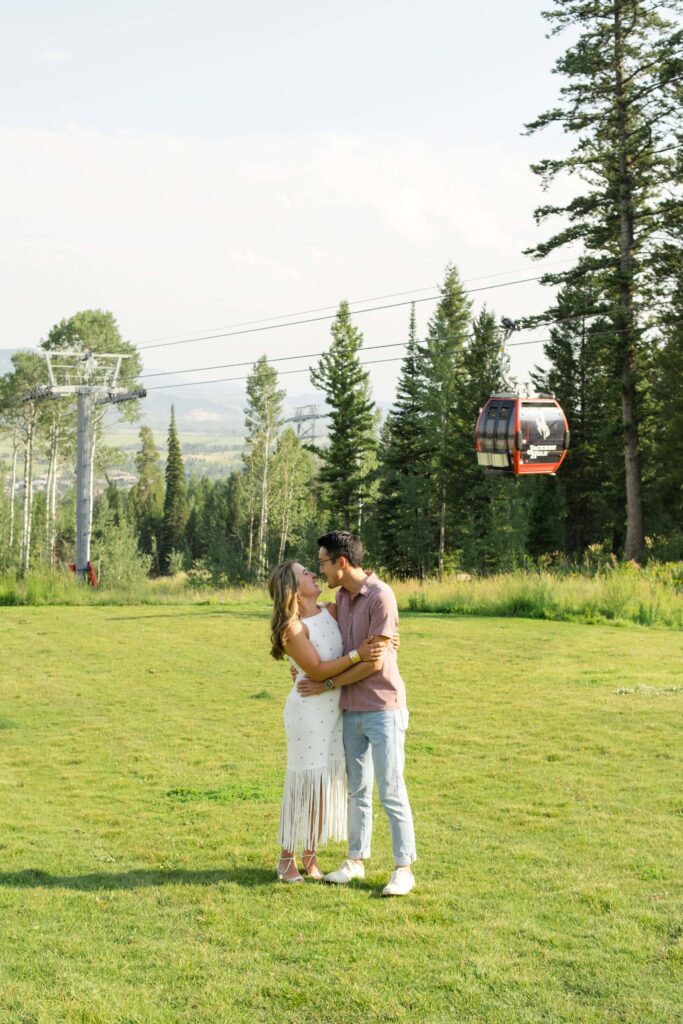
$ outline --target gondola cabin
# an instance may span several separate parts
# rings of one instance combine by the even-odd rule
[[[476,425],[475,442],[478,463],[487,473],[511,475],[555,474],[563,461],[569,444],[569,428],[564,412],[553,395],[545,394],[528,397],[502,392],[489,398],[481,411]]]

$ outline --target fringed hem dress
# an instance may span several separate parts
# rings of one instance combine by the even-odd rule
[[[330,840],[344,841],[347,837],[346,776],[339,688],[319,695],[303,697],[297,692],[296,683],[307,674],[290,659],[297,670],[297,678],[285,704],[284,721],[287,743],[287,769],[280,816],[279,842],[283,850],[314,849]],[[308,631],[310,640],[323,662],[343,656],[343,642],[337,623],[326,609],[322,608],[315,616],[301,618]]]

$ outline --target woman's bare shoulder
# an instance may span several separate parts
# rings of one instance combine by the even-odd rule
[[[302,623],[300,619],[294,618],[288,623],[284,637],[284,646],[286,646],[301,635],[308,636],[308,632],[304,623]]]

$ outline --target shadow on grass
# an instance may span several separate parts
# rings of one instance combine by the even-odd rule
[[[179,607],[177,612],[164,612],[147,615],[143,614],[138,615],[112,616],[109,621],[121,622],[130,621],[149,621],[157,619],[178,619],[188,614],[188,608],[196,617],[207,616],[223,616],[268,619],[272,613],[271,608],[259,609],[246,609],[242,607],[218,606],[207,607],[200,605],[185,605]],[[139,606],[142,610],[151,607],[150,605]]]
[[[275,872],[265,868],[245,867],[241,868],[200,871],[142,869],[119,873],[96,872],[88,874],[69,876],[54,875],[37,869],[28,869],[16,872],[0,872],[0,888],[23,889],[62,889],[86,892],[129,890],[176,885],[196,885],[211,886],[223,884],[234,884],[247,889],[266,887],[288,888],[277,881]],[[371,899],[381,899],[382,884],[378,886],[366,880],[355,879],[347,888],[351,891],[361,892]],[[332,890],[336,887],[308,881],[306,887],[319,887],[324,890]],[[291,886],[295,891],[299,886]]]
[[[16,872],[0,872],[0,887],[13,888],[49,888],[85,891],[110,890],[131,890],[169,885],[200,885],[209,886],[229,883],[251,888],[276,884],[275,872],[264,868],[241,868],[200,871],[142,869],[119,873],[96,872],[88,874],[69,876],[54,875],[40,870],[28,869]]]

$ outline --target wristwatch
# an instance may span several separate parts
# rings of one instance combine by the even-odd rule
[[[324,686],[325,690],[330,691],[335,688],[334,680],[331,678],[329,678],[324,681]]]

